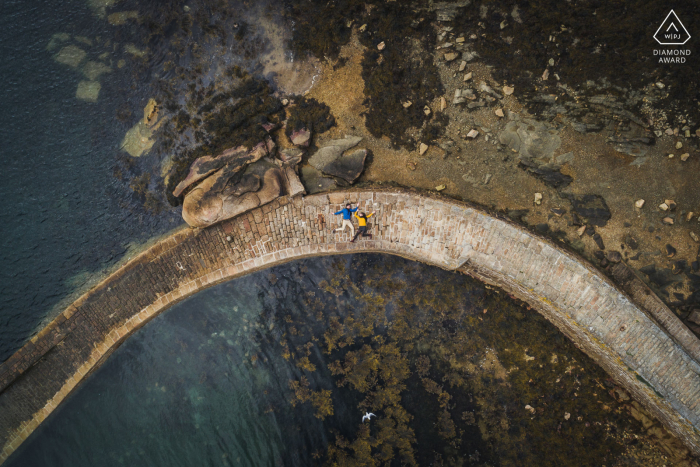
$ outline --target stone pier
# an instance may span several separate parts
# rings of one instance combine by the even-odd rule
[[[463,203],[409,191],[368,189],[292,198],[283,198],[205,230],[181,230],[147,250],[72,304],[48,326],[0,366],[0,462],[5,461],[45,418],[128,336],[171,305],[209,286],[285,262],[312,256],[368,252],[391,253],[451,270],[459,270],[502,288],[532,305],[587,353],[697,455],[700,450],[700,343],[670,310],[634,277],[626,277],[625,294],[586,262],[550,242],[510,222]],[[349,244],[349,233],[333,233],[340,217],[332,215],[347,202],[358,203],[361,210],[377,213],[371,220],[372,239]]]

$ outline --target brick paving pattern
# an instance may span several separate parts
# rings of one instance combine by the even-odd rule
[[[629,270],[615,269],[632,301],[590,265],[516,225],[459,202],[402,190],[353,190],[290,199],[286,197],[200,232],[187,229],[177,232],[138,256],[73,304],[0,367],[0,462],[4,461],[55,408],[59,403],[133,331],[173,304],[206,287],[283,262],[310,256],[364,252],[381,252],[395,254],[452,270],[459,270],[502,288],[531,304],[594,359],[696,453],[700,453],[700,342]],[[361,210],[376,212],[370,223],[375,238],[350,244],[349,232],[332,233],[341,220],[332,214],[348,202],[358,203]]]

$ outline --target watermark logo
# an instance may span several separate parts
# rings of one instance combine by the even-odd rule
[[[684,45],[691,37],[687,30],[673,10],[671,10],[659,28],[654,35],[654,39],[661,45]]]

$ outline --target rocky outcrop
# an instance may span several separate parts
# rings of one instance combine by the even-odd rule
[[[293,149],[280,152],[279,158],[275,157],[275,143],[269,138],[249,150],[243,147],[229,149],[217,157],[207,156],[199,158],[192,164],[189,174],[176,188],[172,194],[179,197],[185,192],[182,215],[184,220],[192,227],[202,228],[233,217],[270,202],[282,195],[293,196],[306,193],[296,172],[296,167],[302,157],[302,151]]]

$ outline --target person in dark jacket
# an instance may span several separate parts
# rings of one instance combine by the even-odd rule
[[[372,238],[372,234],[367,234],[367,221],[374,213],[367,215],[366,216],[364,212],[360,212],[359,215],[356,213],[354,214],[358,221],[359,226],[358,231],[350,242],[353,243],[360,234],[364,237]]]
[[[343,222],[341,227],[333,231],[335,232],[344,231],[346,227],[350,227],[351,235],[354,235],[354,227],[351,220],[353,212],[354,214],[358,209],[357,207],[353,209],[350,203],[348,203],[345,208],[333,214],[338,215],[342,214],[343,218]]]

